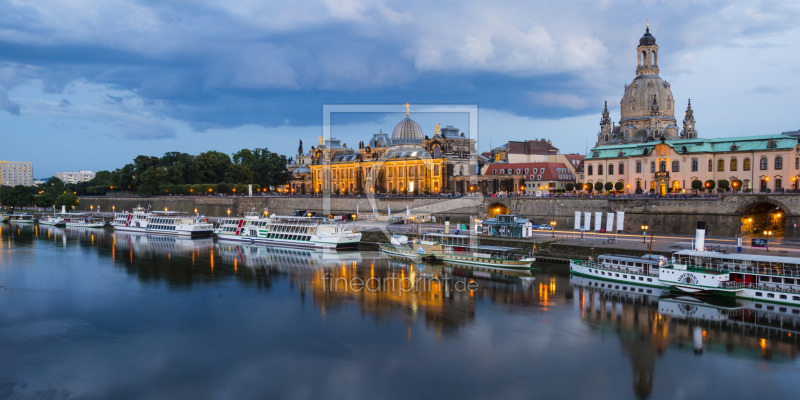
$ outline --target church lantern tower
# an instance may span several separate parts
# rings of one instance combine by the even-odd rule
[[[685,117],[683,121],[683,133],[680,137],[686,139],[697,138],[697,133],[695,129],[695,120],[693,114],[693,110],[691,106],[691,100],[689,99],[687,108],[685,113]]]

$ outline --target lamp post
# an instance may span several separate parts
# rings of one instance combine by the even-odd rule
[[[552,229],[552,236],[554,239],[555,230],[557,223],[554,219],[553,221],[550,221],[550,222]]]
[[[643,243],[646,243],[646,239],[647,231],[649,228],[649,226],[647,225],[642,225],[641,227],[643,235]]]

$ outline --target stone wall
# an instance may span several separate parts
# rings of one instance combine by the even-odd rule
[[[793,224],[800,224],[800,195],[738,195],[707,199],[681,199],[609,198],[605,197],[589,198],[489,198],[473,197],[451,198],[412,198],[400,197],[371,199],[365,198],[341,197],[324,198],[316,197],[277,197],[257,196],[253,197],[165,196],[144,198],[96,197],[85,196],[80,199],[80,210],[88,210],[100,206],[102,211],[112,211],[112,204],[117,210],[130,209],[138,205],[150,206],[155,210],[172,210],[195,211],[213,216],[237,215],[245,211],[261,211],[267,208],[269,212],[286,215],[296,210],[305,210],[321,213],[328,208],[332,214],[353,214],[357,209],[362,213],[370,213],[373,209],[384,215],[389,208],[395,214],[402,214],[408,206],[412,211],[450,217],[453,222],[468,222],[471,217],[485,218],[487,209],[501,205],[507,207],[511,213],[525,215],[540,224],[555,220],[560,228],[571,229],[574,225],[574,212],[625,212],[625,233],[641,233],[641,225],[649,225],[655,233],[693,234],[698,220],[706,222],[711,236],[732,236],[738,233],[740,217],[754,204],[765,203],[772,205],[786,213],[787,236],[791,237]]]

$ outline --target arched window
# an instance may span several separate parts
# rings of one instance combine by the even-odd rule
[[[599,175],[603,175],[603,165],[601,164],[602,165],[598,165],[598,170],[597,168],[598,174]]]
[[[782,170],[782,167],[783,161],[781,156],[777,156],[774,162],[775,170]]]
[[[738,162],[736,158],[732,158],[730,161],[730,171],[737,171],[738,166]]]
[[[608,173],[609,175],[613,175],[614,173],[614,166],[613,164],[609,164],[608,167]]]
[[[800,169],[800,157],[796,157],[795,162],[795,169]]]
[[[619,165],[618,172],[619,174],[623,174],[624,172],[624,163],[620,162]]]
[[[659,161],[659,172],[666,172],[666,163],[665,161],[661,161],[660,163]]]
[[[691,162],[691,171],[693,172],[697,172],[699,167],[698,164],[698,160],[696,159],[692,159]]]
[[[751,168],[751,162],[750,158],[745,158],[743,162],[743,171],[749,171]]]
[[[768,164],[767,158],[766,157],[762,157],[760,160],[760,170],[767,170]]]
[[[717,165],[718,163],[717,170],[718,171],[724,171],[724,167],[725,163],[723,159],[719,159]]]
[[[708,161],[708,172],[712,172],[713,168],[713,162],[710,158]]]
[[[680,168],[679,165],[679,161],[676,160],[672,162],[672,172],[679,172]]]

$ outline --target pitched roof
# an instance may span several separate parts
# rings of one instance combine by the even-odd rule
[[[574,181],[575,177],[567,166],[562,163],[544,162],[535,162],[533,163],[495,163],[491,164],[485,169],[486,175],[517,175],[516,171],[520,170],[519,175],[525,175],[525,180],[548,181]],[[505,170],[505,174],[500,172]],[[527,168],[528,172],[524,173]],[[513,173],[509,174],[509,170]]]

